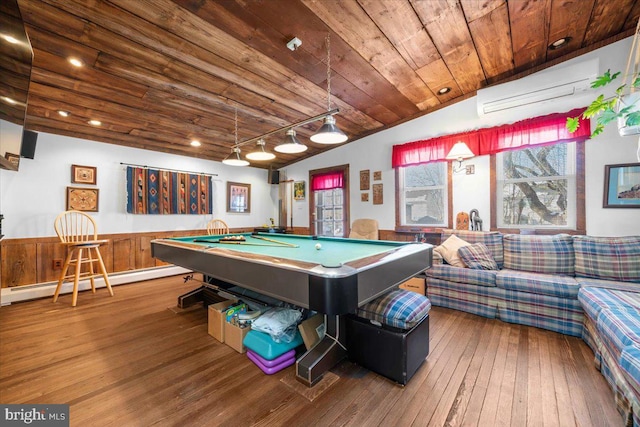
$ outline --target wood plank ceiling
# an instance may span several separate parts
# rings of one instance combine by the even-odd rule
[[[331,66],[331,107],[341,109],[336,118],[338,126],[348,134],[350,142],[471,96],[480,88],[547,67],[633,34],[640,11],[640,0],[129,0],[18,0],[35,55],[28,100],[27,128],[109,143],[221,161],[234,145],[234,115],[237,108],[239,142],[327,111],[327,38],[330,34]],[[312,143],[308,139],[322,123],[318,121],[296,129],[300,140],[310,148],[302,154],[278,154],[276,161],[252,162],[252,166],[279,168],[334,147]],[[272,151],[285,135],[281,132],[266,139],[267,150]],[[547,47],[560,37],[571,37],[567,46],[553,51]],[[303,42],[294,52],[285,46],[295,36]],[[68,57],[79,58],[85,66],[76,68],[69,64]],[[101,127],[89,126],[88,119],[100,119]],[[203,142],[199,149],[189,146],[193,138]],[[254,149],[253,144],[242,147],[243,155]],[[58,115],[58,109],[71,112],[67,118]],[[437,94],[445,87],[451,88],[447,94]]]

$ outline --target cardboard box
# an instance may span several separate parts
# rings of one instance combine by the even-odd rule
[[[244,338],[251,329],[251,327],[249,326],[242,328],[233,324],[229,322],[224,322],[224,331],[225,343],[229,346],[235,350],[240,353],[245,353],[246,349],[243,343]]]
[[[208,306],[208,333],[220,342],[225,342],[225,331],[224,327],[225,321],[225,315],[227,308],[236,303],[237,303],[237,300],[226,300],[221,302],[212,304]]]
[[[415,292],[425,296],[425,278],[418,278],[414,277],[402,283],[399,288]]]
[[[306,348],[308,350],[311,348],[324,337],[326,328],[324,322],[324,315],[320,314],[317,314],[302,322],[298,327]]]

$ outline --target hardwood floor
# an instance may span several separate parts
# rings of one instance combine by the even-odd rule
[[[48,299],[20,303],[0,308],[0,403],[69,403],[71,426],[125,426],[272,425],[427,426],[497,426],[622,426],[622,418],[615,409],[612,392],[593,364],[593,354],[582,340],[535,328],[513,325],[435,306],[430,313],[430,356],[405,388],[345,360],[332,370],[340,378],[312,402],[281,380],[293,377],[293,367],[267,377],[245,357],[207,335],[206,310],[199,308],[179,312],[175,309],[176,297],[198,285],[175,277],[116,287],[113,299],[105,289],[80,294],[77,308],[70,307],[70,295],[62,295],[56,305]]]

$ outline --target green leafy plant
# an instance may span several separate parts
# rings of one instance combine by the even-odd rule
[[[640,98],[636,98],[633,102],[629,102],[625,103],[625,96],[624,91],[628,84],[623,84],[616,89],[614,96],[606,98],[600,94],[587,108],[581,116],[572,118],[567,118],[566,128],[571,132],[575,132],[579,127],[579,123],[580,117],[584,119],[590,119],[597,116],[597,123],[595,128],[590,136],[594,137],[603,132],[605,126],[609,123],[620,118],[624,118],[624,122],[626,126],[635,126],[640,125],[640,110],[637,110],[636,104]],[[620,75],[620,71],[611,75],[611,70],[607,70],[603,75],[597,77],[591,84],[591,88],[597,89],[610,84]],[[636,73],[633,77],[630,87],[635,88],[640,87],[640,76]]]

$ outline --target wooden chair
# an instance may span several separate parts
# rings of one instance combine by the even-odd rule
[[[378,231],[378,221],[374,219],[356,219],[353,223],[350,231],[349,238],[365,239],[372,240],[379,240]]]
[[[73,278],[74,283],[72,301],[72,306],[77,306],[78,284],[81,279],[90,279],[92,293],[96,292],[95,288],[94,277],[103,276],[107,288],[111,296],[115,295],[110,284],[105,266],[98,247],[109,240],[98,240],[96,222],[91,216],[79,211],[66,211],[57,216],[54,223],[55,230],[62,244],[67,247],[67,254],[54,295],[53,302],[57,301],[63,282],[67,279]],[[66,275],[70,266],[74,266],[74,274]],[[96,273],[94,266],[97,262],[98,272]],[[83,264],[88,268],[83,272]]]
[[[211,219],[207,225],[207,231],[208,235],[220,235],[229,233],[229,229],[227,225],[223,220],[219,219]]]

